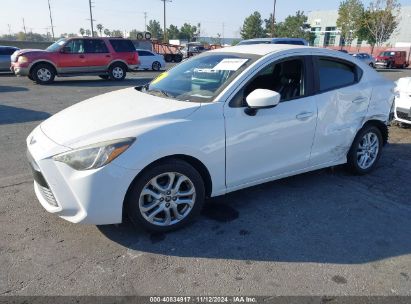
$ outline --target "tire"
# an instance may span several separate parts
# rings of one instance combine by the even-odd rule
[[[178,63],[182,61],[183,60],[183,56],[179,54],[177,54],[176,56],[175,54],[174,61]]]
[[[109,75],[99,75],[100,78],[106,80],[110,79],[109,78]]]
[[[124,80],[126,76],[127,70],[124,64],[120,63],[115,63],[109,67],[109,77],[111,80],[120,81]]]
[[[353,174],[360,175],[364,175],[370,172],[374,169],[380,158],[383,144],[383,139],[380,130],[376,126],[372,125],[365,125],[357,134],[348,153],[347,158],[347,165],[349,169]],[[358,153],[362,153],[362,156]],[[376,143],[373,141],[376,140]]]
[[[200,212],[204,203],[205,197],[205,189],[203,179],[196,169],[186,162],[179,160],[168,160],[146,170],[133,182],[128,193],[126,201],[126,212],[132,223],[137,226],[141,226],[149,231],[156,232],[165,232],[175,230],[183,227],[189,224]],[[174,195],[182,192],[191,194],[183,196]],[[184,202],[178,203],[178,197],[183,197]],[[178,219],[175,209],[182,218]],[[170,185],[173,187],[168,190],[165,188]],[[170,177],[174,175],[173,179]],[[155,183],[157,187],[153,186]]]
[[[30,79],[32,81],[34,81],[33,76],[32,78],[31,74],[27,76],[29,80]]]
[[[172,62],[173,58],[174,57],[170,54],[166,54],[165,56],[164,54],[164,58],[166,62]]]
[[[54,68],[52,65],[45,63],[41,63],[34,66],[30,74],[31,78],[38,84],[49,84],[53,82],[56,75]]]
[[[156,61],[154,62],[153,62],[152,66],[152,70],[155,71],[159,71],[161,68],[161,63],[157,61]]]
[[[370,65],[369,66],[372,68],[374,68],[374,64],[372,62],[368,64]]]

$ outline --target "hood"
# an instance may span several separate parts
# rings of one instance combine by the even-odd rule
[[[48,51],[39,49],[22,49],[20,50],[19,50],[17,54],[18,56],[27,54],[40,53],[49,53]]]
[[[182,119],[188,116],[200,107],[201,103],[196,103],[180,101],[155,96],[139,92],[134,88],[127,88],[97,96],[74,105],[56,114],[45,121],[40,126],[43,132],[52,140],[58,144],[72,148],[76,148],[84,145],[117,138],[135,136],[136,130],[144,125],[151,124],[156,124],[167,121]],[[116,137],[110,138],[114,133]]]

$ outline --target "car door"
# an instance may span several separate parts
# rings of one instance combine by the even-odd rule
[[[311,95],[313,86],[312,77],[309,77],[312,66],[306,57],[287,57],[278,61],[271,62],[254,75],[236,94],[230,102],[226,103],[224,112],[226,123],[226,180],[227,188],[231,190],[289,174],[306,168],[309,163],[310,153],[316,126],[317,112],[315,100]],[[247,106],[245,99],[254,89],[269,89],[281,93],[281,101],[276,107],[258,110],[253,117],[248,115],[245,110]]]
[[[86,61],[85,68],[84,72],[100,72],[107,71],[109,65],[112,59],[112,57],[107,46],[106,45],[104,40],[100,39],[84,39],[85,57]]]
[[[318,112],[318,120],[315,137],[311,154],[311,159],[310,164],[314,166],[344,161],[347,153],[358,130],[362,124],[367,112],[372,90],[367,83],[361,82],[362,70],[355,63],[332,57],[320,56],[314,58],[316,69],[317,92],[316,97]]]
[[[140,67],[141,69],[145,69],[149,68],[148,64],[149,58],[147,55],[148,52],[144,51],[138,51],[138,54],[140,62]]]
[[[87,63],[85,57],[84,39],[70,39],[61,49],[57,61],[58,59],[57,65],[60,73],[79,73],[84,71],[87,66]]]

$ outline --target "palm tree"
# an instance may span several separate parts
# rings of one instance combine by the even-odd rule
[[[82,35],[80,36],[84,36],[85,32],[84,28],[80,28],[79,31],[79,33]]]
[[[104,31],[105,36],[106,36],[110,37],[111,35],[111,31],[109,29],[105,28]]]
[[[85,35],[87,36],[91,36],[91,31],[92,30],[88,29],[86,30],[85,31]]]
[[[104,28],[102,24],[97,24],[97,28],[100,34],[100,36],[102,36],[102,32],[103,28]]]

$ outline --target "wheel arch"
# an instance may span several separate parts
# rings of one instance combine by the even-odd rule
[[[375,119],[370,119],[364,123],[361,129],[365,127],[365,126],[369,126],[372,125],[377,127],[381,133],[381,134],[383,138],[383,145],[386,145],[388,141],[389,132],[388,127],[383,121]]]
[[[31,75],[33,68],[40,64],[47,64],[51,66],[53,68],[56,75],[58,74],[58,72],[57,68],[54,63],[48,60],[40,59],[42,60],[38,60],[32,63],[29,69],[29,74]]]
[[[113,65],[117,64],[119,64],[123,65],[126,70],[128,70],[128,66],[126,62],[123,60],[118,59],[116,60],[115,60],[111,62],[110,63],[108,67],[108,71]]]
[[[151,168],[156,166],[161,163],[170,160],[181,160],[186,162],[195,168],[199,173],[203,180],[205,189],[205,196],[210,198],[212,191],[212,181],[210,173],[206,166],[199,159],[189,155],[183,154],[175,154],[160,158],[154,161],[149,164],[137,174],[137,176],[133,179],[128,188],[123,202],[123,215],[124,217],[126,204],[132,186],[137,179],[145,172]]]

